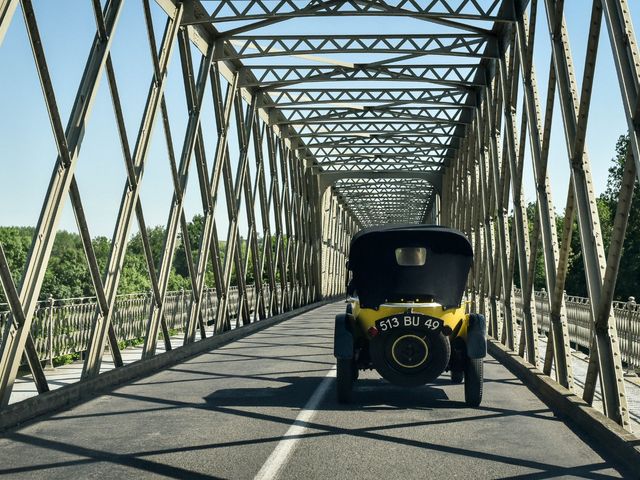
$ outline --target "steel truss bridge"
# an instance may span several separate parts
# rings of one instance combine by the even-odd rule
[[[20,366],[25,360],[40,394],[51,389],[31,331],[64,206],[73,208],[96,298],[80,381],[88,383],[100,375],[104,351],[111,353],[116,370],[124,365],[112,318],[129,239],[136,228],[140,233],[152,288],[141,359],[155,359],[159,333],[164,333],[166,351],[172,348],[166,318],[168,284],[177,246],[190,244],[184,204],[188,183],[196,183],[204,223],[198,251],[186,254],[191,285],[182,340],[185,348],[209,336],[337,296],[343,293],[349,240],[359,228],[386,223],[438,223],[462,230],[472,242],[476,256],[467,287],[473,309],[487,315],[490,336],[572,392],[575,384],[564,288],[568,273],[572,219],[577,219],[593,329],[582,398],[590,405],[600,389],[605,416],[629,430],[629,410],[620,345],[612,303],[635,181],[640,178],[640,56],[627,0],[585,0],[586,57],[581,78],[576,73],[563,0],[165,0],[141,1],[152,68],[140,124],[126,125],[121,91],[126,88],[127,72],[115,69],[111,48],[115,38],[130,34],[120,26],[124,0],[93,1],[94,33],[68,118],[59,109],[40,19],[31,0],[0,0],[0,55],[7,31],[17,22],[24,22],[53,135],[52,172],[21,281],[11,272],[5,251],[0,247],[0,277],[10,312],[3,332],[0,361],[0,411],[8,408]],[[92,192],[80,190],[75,171],[82,158],[83,139],[99,89],[108,90],[126,172],[106,269],[100,269],[83,203]],[[622,110],[606,112],[627,119],[629,143],[610,246],[605,253],[586,137],[599,48],[610,48],[618,80],[611,93],[622,97]],[[153,257],[141,195],[153,134],[166,140],[172,192],[161,257]],[[553,122],[561,124],[566,146],[564,160],[570,172],[563,231],[558,232],[551,192],[549,152]],[[533,285],[537,252],[543,252],[550,330],[542,358]],[[180,73],[187,105],[183,138],[172,133],[167,84],[171,69]],[[550,66],[542,96],[534,66],[534,45],[546,36],[550,47]],[[340,17],[369,22],[378,33],[342,33],[329,28]],[[384,33],[386,20],[422,21],[422,34]],[[533,172],[536,208],[533,220],[527,217],[524,189],[525,169]],[[206,271],[213,271],[215,308],[203,309]],[[309,22],[322,22],[331,34],[306,34]],[[213,114],[216,129],[204,129],[203,116]],[[516,309],[515,276],[521,286]],[[249,274],[260,281],[248,286]],[[204,327],[213,321],[213,333]],[[4,157],[0,169],[9,168]]]

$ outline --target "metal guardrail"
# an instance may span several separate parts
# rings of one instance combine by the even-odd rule
[[[640,368],[640,304],[636,303],[634,297],[630,297],[628,302],[613,301],[613,306],[621,353],[623,362],[633,368]],[[590,299],[582,297],[565,295],[565,301],[569,326],[569,334],[571,342],[578,346],[589,349],[593,335],[593,325],[591,320]],[[539,330],[546,334],[550,329],[550,312],[549,295],[543,290],[534,292],[536,315]],[[516,289],[514,298],[516,307],[516,317],[518,322],[522,322],[522,298],[520,289]]]
[[[58,299],[51,298],[39,302],[34,315],[31,331],[40,360],[47,361],[62,355],[82,352],[88,349],[89,338],[97,305],[95,296],[80,298]],[[152,297],[150,293],[119,295],[114,305],[113,320],[114,328],[118,341],[128,341],[145,337],[146,327],[151,307]],[[191,290],[167,292],[165,300],[164,313],[168,329],[183,329],[186,325],[191,297]],[[215,321],[218,301],[215,289],[204,290],[202,315],[205,321],[210,324]],[[4,335],[10,313],[6,304],[0,304],[0,345]],[[230,318],[236,318],[238,309],[238,289],[231,286],[229,300]],[[247,301],[251,310],[254,302],[254,286],[247,286]],[[264,284],[265,294],[269,294],[269,286]]]
[[[31,331],[40,359],[44,361],[63,355],[85,351],[88,347],[91,325],[97,306],[95,296],[56,300],[52,298],[40,302],[35,312]],[[147,293],[120,295],[115,304],[113,322],[118,341],[130,341],[144,336],[153,297]],[[632,296],[628,302],[615,301],[613,305],[623,361],[630,367],[640,368],[640,306]],[[588,349],[593,335],[589,299],[575,296],[565,296],[570,338],[575,345]],[[167,292],[164,311],[168,329],[183,329],[186,324],[191,294],[189,290]],[[534,293],[538,327],[545,334],[550,329],[549,296],[543,289]],[[205,289],[203,299],[203,318],[209,323],[216,320],[217,297],[214,289]],[[238,308],[238,289],[231,287],[229,308],[233,318]],[[522,299],[520,290],[515,289],[516,319],[521,322]],[[1,343],[9,314],[8,310],[0,312],[0,341]],[[254,304],[254,286],[247,286],[247,300],[250,306]],[[268,285],[264,285],[265,292],[268,296]],[[0,304],[0,310],[7,306]]]

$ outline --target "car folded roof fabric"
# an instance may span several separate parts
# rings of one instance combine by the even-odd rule
[[[473,257],[473,252],[470,242],[462,233],[456,230],[434,225],[389,225],[380,227],[370,227],[359,232],[352,238],[349,259],[349,268],[354,274],[349,290],[357,293],[361,306],[365,308],[376,308],[381,304],[387,302],[431,299],[449,308],[460,305]],[[407,265],[406,256],[413,250],[418,254],[420,248],[426,249],[426,260]]]

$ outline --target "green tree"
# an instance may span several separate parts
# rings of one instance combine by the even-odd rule
[[[640,185],[636,177],[634,191],[618,275],[615,294],[617,300],[627,300],[630,295],[637,298],[640,293]],[[599,197],[599,203],[606,204],[610,213],[608,239],[606,235],[605,240],[610,241],[613,220],[616,210],[623,176],[624,164],[628,148],[630,148],[628,135],[621,135],[616,144],[616,155],[612,160],[613,165],[609,169],[608,181],[606,191]]]
[[[635,183],[634,193],[615,292],[616,299],[625,300],[630,296],[638,294],[638,286],[640,282],[640,199],[638,195],[639,189],[637,179]],[[626,154],[628,146],[628,139],[627,135],[621,135],[616,143],[615,154],[609,172],[606,191],[596,199],[605,253],[609,248],[621,185]],[[588,296],[579,228],[576,219],[574,219],[566,289],[568,293],[581,296]]]
[[[584,297],[588,296],[588,292],[584,267],[583,250],[581,244],[579,226],[577,220],[577,215],[575,213],[573,221],[569,258],[567,277],[565,284],[565,290],[570,294]],[[612,227],[612,218],[616,211],[611,209],[611,205],[600,196],[596,201],[605,251],[607,250],[610,242]]]
[[[88,296],[94,295],[94,290],[81,240],[79,235],[62,230],[57,232],[51,255],[44,278],[40,296],[42,300],[50,294],[55,298],[64,298]]]
[[[11,270],[14,282],[18,287],[22,277],[30,247],[33,239],[34,229],[30,227],[0,227],[0,242],[2,245]],[[0,287],[0,303],[6,303],[3,289]]]
[[[81,239],[78,234],[59,230],[56,237],[41,290],[40,299],[46,299],[50,294],[56,298],[64,298],[96,295],[94,289]],[[141,235],[138,233],[132,236],[128,244],[118,287],[118,294],[146,292],[152,289]],[[34,227],[0,227],[0,241],[5,251],[16,285],[19,285],[33,240]],[[168,290],[191,289],[187,260],[182,235],[179,235],[177,246],[168,282]],[[147,230],[153,263],[157,273],[164,250],[165,228],[160,225]],[[196,215],[188,225],[188,229],[193,262],[197,262],[197,255],[199,250],[204,224],[203,215]],[[96,237],[92,242],[100,270],[104,277],[111,250],[111,241],[105,237]],[[205,285],[211,288],[214,284],[214,277],[211,259],[207,258]],[[249,283],[253,281],[252,259],[250,259],[246,277]],[[239,243],[244,259],[247,254],[247,242],[241,238]],[[223,261],[226,248],[225,242],[218,242]],[[0,288],[0,303],[5,303],[4,292]],[[231,280],[234,285],[238,282],[233,271]]]
[[[538,246],[536,257],[534,283],[534,289],[539,290],[546,287],[543,250],[541,243]],[[530,246],[533,247],[535,242],[534,235],[534,229],[535,219],[537,215],[537,207],[535,202],[530,202],[526,208]],[[514,272],[514,283],[516,287],[521,288],[519,263],[516,257]],[[515,249],[517,247],[515,238],[511,238],[511,248]],[[512,231],[513,216],[509,217],[509,231]]]

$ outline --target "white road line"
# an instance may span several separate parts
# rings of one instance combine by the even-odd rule
[[[320,403],[330,387],[336,374],[336,370],[334,366],[327,374],[296,418],[276,447],[254,478],[254,480],[273,480],[277,478],[293,452],[302,434],[307,430],[307,426],[315,414]]]

